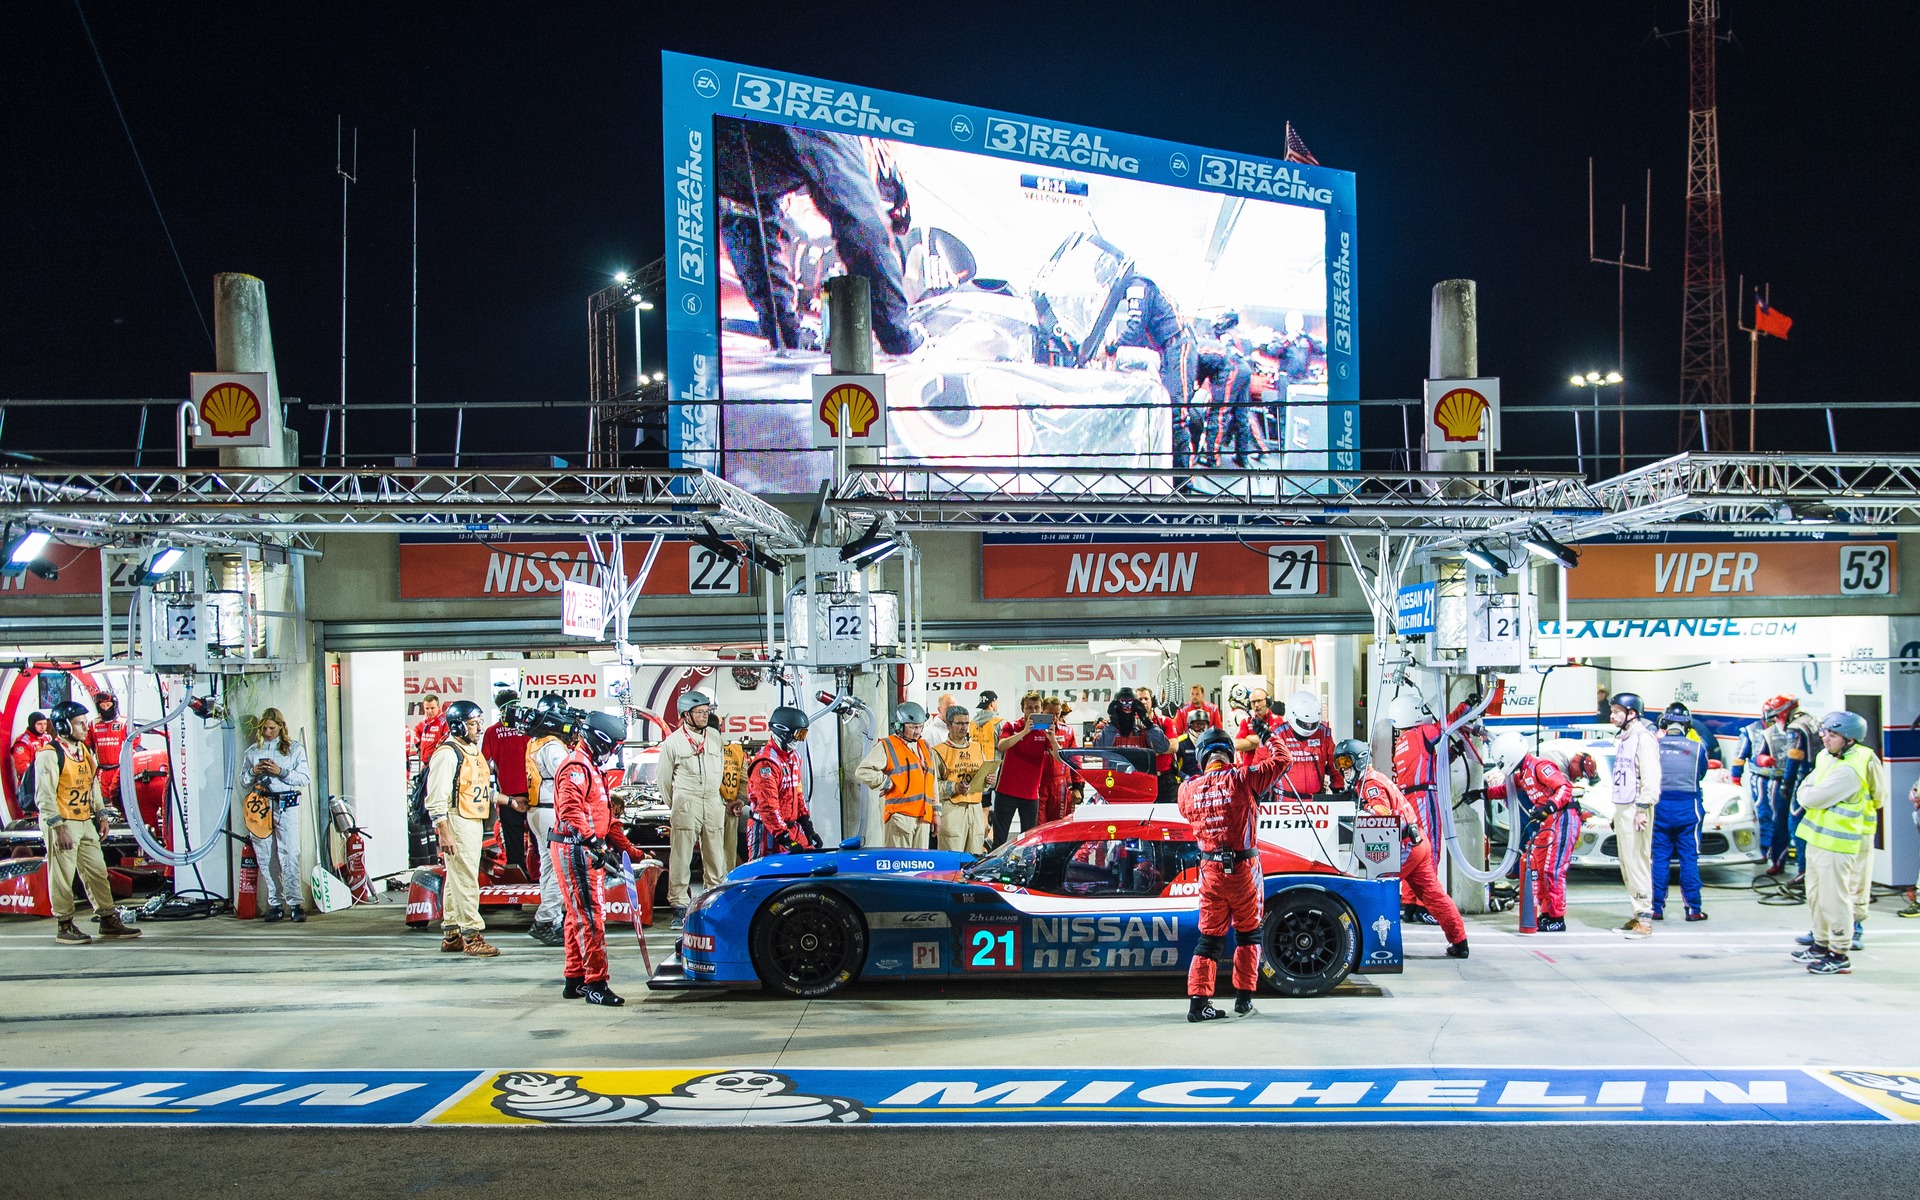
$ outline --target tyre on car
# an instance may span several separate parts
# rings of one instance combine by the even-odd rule
[[[813,888],[794,888],[775,895],[755,917],[750,934],[751,961],[764,986],[783,995],[799,998],[823,997],[838,991],[859,976],[868,947],[865,924],[851,904],[834,892]]]
[[[1315,888],[1295,888],[1272,897],[1262,928],[1262,959],[1260,971],[1264,987],[1286,996],[1311,996],[1323,994],[1338,986],[1352,970],[1358,949],[1358,930],[1350,909],[1334,894]]]

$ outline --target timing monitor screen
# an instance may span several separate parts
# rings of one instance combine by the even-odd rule
[[[828,452],[812,450],[810,376],[827,370],[824,282],[838,273],[858,274],[871,281],[877,371],[887,374],[891,442],[882,461],[1020,466],[1235,467],[1325,466],[1327,459],[1327,217],[1321,208],[1080,171],[1072,163],[1009,159],[870,136],[714,115],[711,136],[722,413],[718,439],[727,478],[758,493],[810,493],[831,470]],[[1080,161],[1098,162],[1096,145]]]

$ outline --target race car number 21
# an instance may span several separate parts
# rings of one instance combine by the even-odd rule
[[[963,950],[960,960],[968,971],[1019,971],[1024,938],[1018,925],[976,923],[963,926]]]

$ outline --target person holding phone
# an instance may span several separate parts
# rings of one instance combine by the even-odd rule
[[[1013,819],[1018,815],[1023,832],[1036,827],[1047,759],[1058,756],[1060,744],[1051,722],[1041,714],[1042,695],[1037,691],[1029,691],[1021,699],[1021,720],[1002,725],[996,748],[1002,759],[996,785],[992,824],[994,847],[1002,844],[1010,833]]]
[[[291,740],[285,718],[277,707],[264,709],[255,723],[255,743],[245,751],[244,764],[249,789],[243,804],[243,817],[267,900],[264,920],[270,924],[285,918],[297,924],[306,921],[300,867],[300,823],[297,813],[301,790],[311,785],[305,745]]]

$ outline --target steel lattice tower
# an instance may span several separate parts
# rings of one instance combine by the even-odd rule
[[[1723,451],[1732,449],[1731,397],[1717,114],[1716,53],[1719,0],[1690,0],[1689,36],[1690,90],[1680,403],[1686,407],[1679,415],[1679,448],[1684,451],[1705,432],[1704,450]],[[1705,413],[1704,432],[1699,414]]]

